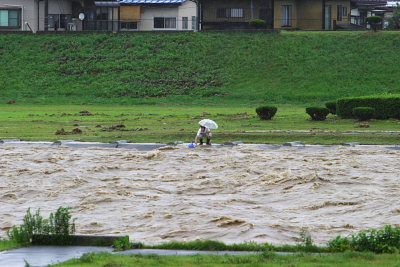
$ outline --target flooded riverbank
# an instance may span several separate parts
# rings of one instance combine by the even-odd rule
[[[307,229],[317,244],[324,244],[337,235],[399,223],[400,219],[400,167],[398,163],[400,151],[386,149],[382,147],[346,147],[310,148],[282,147],[278,149],[267,149],[257,146],[246,145],[227,148],[206,147],[191,149],[184,147],[165,147],[147,152],[124,149],[104,148],[80,148],[1,145],[0,150],[0,236],[4,238],[9,227],[20,224],[28,208],[41,209],[41,214],[45,217],[60,206],[70,206],[76,222],[78,234],[128,234],[132,240],[152,244],[161,243],[173,240],[186,241],[197,239],[211,239],[231,243],[238,243],[246,241],[267,242],[274,244],[294,244],[302,229]]]

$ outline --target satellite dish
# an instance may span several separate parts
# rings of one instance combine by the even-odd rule
[[[85,19],[85,14],[84,13],[80,13],[79,16],[79,18],[81,21]]]

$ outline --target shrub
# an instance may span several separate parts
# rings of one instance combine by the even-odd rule
[[[114,247],[116,251],[120,251],[130,249],[132,247],[130,241],[129,243],[129,238],[130,237],[126,236],[114,241],[113,246]]]
[[[366,22],[371,25],[372,29],[375,31],[377,30],[378,26],[382,21],[382,18],[379,16],[371,16],[366,18]]]
[[[265,28],[267,23],[266,22],[265,20],[259,19],[254,19],[249,22],[249,23],[252,27],[257,28]]]
[[[334,252],[341,252],[353,250],[351,248],[350,241],[347,237],[343,237],[339,235],[335,238],[329,241],[328,243],[328,247]]]
[[[345,98],[337,100],[337,115],[343,118],[354,118],[353,109],[357,107],[371,107],[375,109],[374,117],[373,118],[377,119],[400,118],[400,95],[389,95],[387,96],[370,96],[350,98]]]
[[[328,108],[329,112],[334,115],[336,115],[336,101],[330,101],[325,103],[326,108]]]
[[[318,121],[322,121],[326,119],[326,117],[329,113],[329,112],[328,108],[322,107],[310,107],[306,108],[306,113],[310,115],[312,119],[313,120]]]
[[[353,115],[360,121],[364,121],[372,119],[374,115],[375,111],[375,109],[370,107],[357,107],[353,109]]]
[[[368,251],[378,253],[398,253],[400,246],[400,227],[393,227],[390,225],[386,225],[384,229],[377,230],[373,229],[368,230],[349,237],[343,237],[339,236],[329,242],[328,245],[331,251],[340,252],[348,250],[357,251]]]
[[[271,120],[276,113],[277,111],[277,107],[273,106],[263,106],[256,108],[256,112],[262,121],[263,120]]]
[[[45,235],[43,236],[52,235],[47,238],[51,243],[60,245],[69,243],[68,242],[70,234],[75,233],[75,219],[70,222],[71,216],[69,212],[70,208],[59,207],[55,214],[51,213],[49,219],[43,219],[40,213],[40,209],[38,209],[34,215],[32,215],[29,208],[23,220],[24,223],[18,227],[17,226],[13,226],[12,230],[7,233],[10,239],[15,241],[20,244],[25,245],[32,243],[32,237],[35,233],[35,235]]]

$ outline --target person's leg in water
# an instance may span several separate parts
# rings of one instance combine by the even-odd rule
[[[211,143],[212,133],[208,133],[206,136],[206,143],[207,145],[211,145]]]
[[[203,138],[200,138],[199,141],[200,141],[200,145],[203,145]],[[207,138],[207,140],[208,140],[208,139]]]

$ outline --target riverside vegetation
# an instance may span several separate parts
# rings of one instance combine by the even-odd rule
[[[383,229],[377,230],[373,229],[346,237],[339,236],[329,242],[328,247],[320,247],[313,245],[311,236],[306,230],[300,233],[299,246],[272,246],[268,244],[261,245],[253,243],[227,245],[216,241],[196,241],[184,243],[180,242],[172,242],[156,246],[146,246],[140,243],[129,243],[128,239],[117,241],[118,245],[124,245],[126,249],[133,248],[182,249],[215,251],[222,250],[236,250],[257,251],[259,254],[237,256],[227,255],[162,256],[154,255],[115,255],[108,253],[91,253],[83,255],[80,259],[75,259],[53,266],[177,266],[224,266],[228,264],[234,266],[324,266],[396,266],[400,258],[399,250],[400,246],[400,228],[388,225]],[[295,251],[301,253],[290,255],[278,255],[273,251]],[[317,252],[310,255],[306,252]],[[387,254],[373,254],[378,252]],[[325,252],[338,252],[333,254]]]
[[[114,242],[113,247],[118,251],[136,248],[169,249],[199,250],[218,251],[264,251],[297,252],[317,252],[319,253],[352,251],[382,253],[399,253],[400,247],[400,227],[396,226],[387,225],[382,229],[372,229],[345,237],[339,236],[329,241],[326,247],[318,246],[313,244],[311,233],[305,229],[300,232],[298,240],[298,245],[291,245],[277,246],[266,243],[262,244],[258,244],[254,242],[247,242],[240,244],[235,244],[227,245],[222,242],[210,240],[200,240],[189,242],[171,242],[149,246],[139,242],[133,243],[129,241],[128,237],[124,237]],[[75,233],[75,220],[70,213],[71,208],[59,207],[55,213],[50,213],[49,218],[45,219],[41,216],[39,208],[33,215],[29,207],[21,225],[12,227],[8,232],[9,240],[9,246],[13,247],[16,243],[23,246],[31,244],[33,235],[41,235],[48,236],[47,240],[48,244],[69,245],[69,237]],[[2,240],[2,244],[6,244],[6,240]]]

